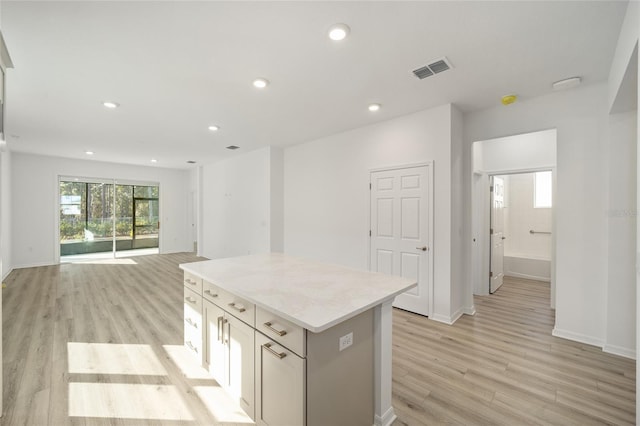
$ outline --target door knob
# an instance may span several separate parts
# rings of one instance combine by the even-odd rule
[[[427,251],[428,250],[427,246],[422,246],[424,247],[416,247],[416,249],[424,251]]]

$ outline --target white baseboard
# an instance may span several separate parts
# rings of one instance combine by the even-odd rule
[[[631,349],[619,346],[613,345],[605,344],[603,348],[602,347],[603,352],[604,352],[636,360],[636,353],[635,349]]]
[[[389,409],[381,416],[380,416],[376,414],[374,417],[374,426],[391,426],[394,421],[395,421],[397,417],[394,411],[393,407],[389,407]]]
[[[450,325],[454,324],[463,314],[470,315],[475,315],[476,311],[475,306],[472,305],[471,307],[464,307],[457,310],[456,312],[449,316],[440,314],[434,314],[429,316],[429,319]]]
[[[600,339],[595,338],[595,337],[572,332],[571,331],[554,328],[552,332],[553,336],[575,341],[587,344],[596,346],[602,348],[604,342]]]
[[[451,319],[449,316],[438,314],[434,314],[429,316],[429,319],[439,322],[451,325],[452,324]]]
[[[450,316],[446,315],[438,314],[434,314],[430,316],[429,315],[429,319],[439,322],[444,323],[448,325],[452,325],[463,313],[461,309],[457,311],[457,312]]]
[[[531,275],[515,272],[509,271],[505,271],[505,276],[527,279],[546,282],[550,282],[550,278],[548,277],[537,276]]]
[[[22,264],[13,266],[12,270],[19,269],[30,268],[34,267],[51,266],[56,265],[55,263],[47,262],[39,262],[41,263],[26,264]]]
[[[4,274],[3,274],[2,278],[3,282],[13,270],[13,268],[11,268]]]

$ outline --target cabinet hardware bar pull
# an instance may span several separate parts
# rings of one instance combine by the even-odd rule
[[[197,329],[198,327],[197,328],[197,323],[194,322],[190,319],[192,318],[188,318],[187,317],[186,322]]]
[[[247,310],[243,307],[238,308],[235,303],[229,303],[228,305],[232,308],[240,312],[244,312]]]
[[[271,344],[269,343],[265,343],[267,344],[262,345],[264,349],[268,350],[267,351],[280,359],[286,357],[286,353],[279,353],[272,349],[271,348]]]
[[[428,249],[428,247],[427,246],[424,246],[420,247],[416,247],[416,249],[424,251],[427,251]]]
[[[197,353],[198,353],[198,351],[196,347],[194,347],[190,341],[187,341],[186,344],[189,348]]]
[[[195,305],[196,304],[196,300],[189,298],[191,297],[186,297],[185,299],[187,302]]]
[[[279,335],[279,336],[283,336],[287,334],[288,333],[284,330],[278,330],[274,328],[273,327],[271,322],[265,322],[264,325],[266,328]]]
[[[221,338],[222,330],[222,324],[223,316],[219,316],[217,319],[217,339],[218,341],[222,341],[222,336]]]
[[[189,284],[191,285],[195,285],[198,284],[194,281],[192,281],[189,279],[184,280]]]
[[[529,233],[532,234],[546,234],[550,235],[553,233],[546,231],[538,231],[530,230]]]
[[[212,297],[218,297],[218,294],[214,294],[209,290],[205,290],[205,293],[211,296]]]

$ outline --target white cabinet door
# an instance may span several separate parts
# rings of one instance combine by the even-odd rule
[[[247,414],[253,419],[255,418],[254,399],[254,329],[235,317],[227,314],[225,318],[227,319],[226,325],[225,340],[227,355],[227,378],[225,386],[230,394],[240,405]]]
[[[224,330],[225,312],[220,308],[214,304],[204,300],[204,306],[206,321],[206,337],[205,366],[208,368],[209,372],[220,385],[224,386],[226,379],[226,348],[224,344]]]
[[[305,360],[271,340],[257,331],[255,335],[256,395],[256,413],[255,420],[258,425],[281,426],[302,425],[306,424],[305,402],[306,398],[305,391]]]

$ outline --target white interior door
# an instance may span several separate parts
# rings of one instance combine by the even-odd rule
[[[430,315],[429,301],[432,253],[430,249],[431,245],[431,181],[432,177],[430,165],[421,166],[385,170],[372,172],[370,176],[370,186],[371,192],[370,203],[371,221],[370,268],[374,271],[410,278],[417,280],[418,286],[396,297],[393,306],[423,315]]]
[[[490,293],[493,293],[503,284],[504,272],[504,178],[494,175],[491,179],[491,209],[490,230],[491,252],[490,256],[491,260],[490,269]]]

